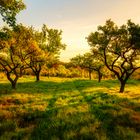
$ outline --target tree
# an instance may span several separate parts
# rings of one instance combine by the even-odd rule
[[[0,50],[4,48],[6,46],[7,42],[7,41],[10,37],[10,34],[7,32],[10,31],[5,28],[4,28],[0,30]]]
[[[95,32],[90,34],[87,38],[87,40],[92,49],[94,50],[103,58],[104,62],[108,69],[116,75],[120,83],[120,91],[121,93],[124,92],[125,85],[127,81],[130,77],[136,70],[140,68],[140,64],[138,63],[137,63],[140,58],[140,26],[134,23],[129,20],[128,21],[126,25],[123,25],[119,27],[112,21],[111,20],[107,20],[105,25],[103,26],[98,26],[98,30]]]
[[[21,75],[22,77],[22,73],[24,69],[28,68],[26,64],[25,65],[25,61],[29,60],[29,56],[37,51],[38,51],[38,49],[35,41],[33,40],[32,35],[32,29],[30,28],[25,27],[21,25],[18,25],[18,30],[15,30],[7,28],[2,28],[1,31],[5,33],[9,36],[9,38],[5,40],[4,37],[2,40],[0,37],[0,44],[1,48],[0,53],[0,64],[5,72],[6,75],[8,80],[10,81],[13,89],[17,88],[16,87],[17,80],[18,80]]]
[[[25,4],[21,1],[23,0],[0,0],[0,13],[2,17],[3,21],[4,21],[10,26],[14,27],[16,24],[16,16],[21,10],[25,9]]]
[[[46,38],[46,26],[44,26],[43,25],[42,30],[41,32],[34,30],[33,31],[33,37],[36,42],[39,49],[39,50],[35,52],[37,53],[33,53],[32,55],[30,55],[29,59],[31,60],[27,61],[26,60],[26,64],[31,68],[33,72],[36,77],[36,81],[39,81],[40,79],[40,75],[42,68],[43,65],[45,64],[47,53],[45,53],[44,48],[45,48]]]
[[[102,77],[102,73],[101,71],[103,64],[99,57],[95,54],[93,54],[89,52],[87,53],[86,53],[82,55],[78,55],[74,57],[71,59],[71,63],[75,66],[79,67],[83,70],[87,70],[88,72],[89,78],[91,81],[91,75],[93,71],[96,71],[98,74],[98,82],[100,82]]]
[[[100,82],[102,77],[102,73],[101,70],[103,66],[103,62],[101,60],[99,56],[94,53],[85,53],[83,56],[83,67],[87,69],[89,73],[89,78],[91,81],[91,73],[94,71],[96,71],[98,75],[98,82]]]
[[[45,64],[51,63],[51,61],[55,60],[54,58],[59,56],[60,52],[61,49],[65,49],[65,44],[62,43],[62,37],[61,39],[62,31],[59,31],[55,29],[48,29],[46,25],[43,25],[42,30],[41,32],[38,31],[34,32],[34,39],[36,40],[37,44],[41,51],[40,53],[34,54],[30,57],[30,61],[29,61],[30,63],[28,64],[32,70],[36,77],[36,81],[39,81],[40,79],[40,75],[42,68]]]
[[[81,73],[81,77],[83,77],[83,72],[84,68],[83,63],[83,56],[79,54],[80,55],[77,55],[74,57],[70,59],[70,64],[77,68],[80,72]]]
[[[58,58],[51,56],[53,57],[49,57],[49,59],[46,64],[47,70],[48,72],[47,73],[49,79],[50,75],[57,76],[58,76],[57,73],[60,63],[61,64],[59,60],[58,59]]]
[[[65,49],[66,47],[67,46],[63,43],[62,42],[62,33],[61,29],[60,31],[56,29],[50,29],[46,27],[46,45],[44,49],[44,50],[47,55],[47,60],[46,64],[48,68],[48,69],[52,67],[54,68],[55,66],[57,69],[59,61],[60,51]],[[45,25],[44,28],[45,30]]]
[[[38,52],[37,50],[36,53],[32,53],[29,58],[30,60],[29,61],[27,60],[26,64],[31,68],[33,72],[36,77],[36,81],[40,81],[40,73],[42,69],[42,67],[45,63],[46,59],[44,58],[46,57],[44,52],[39,48]]]
[[[59,57],[60,53],[60,51],[65,49],[66,47],[67,46],[63,43],[62,42],[62,36],[61,38],[62,34],[62,31],[60,30],[54,29],[50,29],[46,27],[46,37],[47,37],[46,41],[47,43],[45,48],[44,49],[50,54],[48,55],[53,55],[55,57]]]

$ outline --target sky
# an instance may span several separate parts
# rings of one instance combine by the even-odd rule
[[[60,60],[65,61],[69,61],[69,59],[79,54],[82,54],[90,50],[90,48],[85,38],[92,32],[96,30],[98,25],[104,25],[106,20],[108,19],[112,19],[116,24],[121,25],[126,23],[128,19],[132,19],[132,21],[139,24],[140,22],[140,0],[23,0],[26,5],[26,10],[22,11],[17,17],[17,21],[29,26],[32,25],[37,29],[41,28],[43,24],[46,24],[49,28],[53,28],[60,29],[63,31],[62,38],[63,38],[63,42],[67,45],[66,50],[61,52],[60,59]]]

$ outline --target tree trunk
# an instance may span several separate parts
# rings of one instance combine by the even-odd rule
[[[48,78],[50,78],[50,70],[48,70]]]
[[[11,82],[12,86],[12,89],[16,89],[16,83],[18,82],[13,80],[13,82]]]
[[[50,78],[50,74],[48,72],[48,78]]]
[[[125,88],[126,83],[130,76],[134,71],[130,72],[132,73],[127,74],[125,78],[124,79],[118,78],[120,81],[121,86],[120,87],[120,91],[118,92],[123,93]]]
[[[40,63],[38,66],[37,64],[32,66],[30,64],[30,67],[32,70],[36,78],[36,82],[40,81],[40,77],[41,67]]]
[[[120,84],[120,91],[118,92],[123,93],[124,92],[126,81],[122,80],[120,82],[121,86]]]
[[[36,82],[40,81],[40,71],[39,71],[37,72],[36,73]]]
[[[91,73],[93,72],[89,71],[89,80],[91,80]]]
[[[98,70],[98,82],[101,82],[102,76],[102,72],[101,74],[100,70]]]
[[[19,78],[18,75],[14,75],[16,76],[14,80],[11,78],[10,73],[7,72],[6,75],[7,75],[7,79],[10,81],[12,88],[12,89],[16,89],[16,86],[18,78]]]

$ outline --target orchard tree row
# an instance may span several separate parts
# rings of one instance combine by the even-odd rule
[[[90,45],[91,49],[89,53],[85,53],[82,57],[81,55],[72,58],[72,62],[73,62],[81,67],[86,68],[89,72],[89,77],[91,77],[91,73],[93,70],[98,72],[99,81],[101,80],[102,76],[102,67],[105,66],[108,70],[114,74],[119,81],[120,83],[120,93],[124,92],[125,87],[126,83],[130,77],[135,72],[139,69],[140,69],[140,25],[134,23],[130,20],[128,20],[127,24],[119,27],[112,21],[111,20],[107,20],[105,24],[106,25],[100,26],[99,25],[97,31],[90,33],[88,37],[86,38],[89,45]]]
[[[65,45],[61,41],[61,36],[62,32],[55,29],[48,29],[44,24],[41,32],[35,30],[31,27],[26,27],[20,24],[21,25],[16,25],[16,28],[12,29],[5,27],[3,27],[0,31],[3,35],[0,40],[0,64],[2,68],[6,74],[7,78],[11,83],[12,84],[12,88],[16,88],[16,84],[18,79],[22,76],[24,71],[29,68],[31,69],[36,77],[36,81],[39,81],[40,73],[44,65],[48,65],[52,61],[56,61],[58,56],[61,49],[65,49]]]
[[[127,24],[125,24],[119,27],[112,21],[111,20],[107,20],[105,25],[102,26],[98,26],[98,30],[95,32],[90,34],[87,38],[87,40],[91,48],[91,53],[96,54],[108,69],[109,70],[116,76],[120,83],[120,93],[124,92],[124,90],[126,83],[130,77],[134,72],[140,68],[140,25],[134,23],[130,20],[127,21]]]
[[[42,30],[40,31],[35,30],[33,27],[27,27],[21,24],[16,24],[16,15],[19,11],[24,9],[25,7],[24,3],[20,0],[4,0],[0,1],[0,12],[3,18],[3,19],[9,26],[5,27],[1,27],[0,32],[0,64],[6,75],[8,80],[10,81],[13,89],[15,89],[17,81],[22,75],[25,70],[30,68],[33,72],[36,77],[36,81],[39,81],[40,73],[44,65],[48,65],[52,61],[57,60],[61,49],[65,49],[65,44],[62,43],[62,39],[61,37],[62,33],[63,32],[56,29],[50,29],[45,25],[42,26]]]
[[[120,83],[120,92],[124,92],[125,87],[126,83],[131,76],[140,68],[140,25],[134,23],[130,20],[125,24],[121,26],[117,26],[113,21],[109,20],[106,21],[105,25],[101,26],[98,26],[97,31],[90,33],[86,39],[88,43],[91,48],[89,52],[82,55],[78,55],[72,58],[69,63],[66,64],[62,62],[60,64],[59,59],[60,51],[65,49],[66,45],[62,41],[62,31],[55,29],[50,29],[44,24],[40,32],[32,27],[27,27],[22,24],[16,24],[16,15],[22,10],[26,8],[25,4],[20,0],[0,0],[0,13],[3,20],[9,26],[0,28],[0,68],[6,73],[7,79],[11,82],[12,88],[16,88],[16,84],[18,79],[27,71],[31,70],[36,77],[36,81],[39,81],[41,72],[46,71],[48,76],[53,72],[49,70],[57,71],[55,76],[59,76],[64,73],[67,77],[71,71],[70,77],[77,76],[77,70],[83,76],[87,75],[87,71],[90,80],[94,71],[98,76],[98,81],[100,82],[102,78],[106,75],[105,72],[117,78]]]

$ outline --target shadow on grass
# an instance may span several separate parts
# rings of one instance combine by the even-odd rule
[[[27,110],[29,112],[17,113],[14,125],[10,120],[5,123],[5,119],[1,122],[0,129],[3,133],[11,131],[12,135],[8,137],[11,139],[23,139],[27,136],[31,140],[66,140],[109,140],[132,140],[136,138],[137,133],[140,133],[140,123],[133,121],[131,112],[125,111],[127,107],[127,109],[133,112],[132,108],[135,108],[135,104],[130,99],[124,98],[120,98],[116,95],[110,95],[107,93],[99,91],[89,95],[84,91],[86,89],[92,87],[105,87],[109,88],[114,87],[118,85],[118,81],[104,81],[100,83],[95,82],[97,81],[81,80],[59,82],[47,81],[18,83],[17,90],[12,92],[32,94],[40,93],[43,94],[52,94],[52,98],[48,99],[48,105],[45,111],[35,110]],[[65,95],[65,91],[66,92],[70,93],[76,91],[80,94],[72,97],[81,96],[83,97],[82,101],[79,97],[76,104],[72,104],[62,105],[58,107],[55,104],[58,98],[62,98],[62,93],[64,100],[68,98],[72,95]],[[10,89],[8,84],[0,84],[0,88],[1,87],[5,88]],[[79,110],[78,106],[84,108],[87,106],[86,111]],[[29,127],[33,126],[31,132],[26,128],[31,128]],[[15,132],[17,128],[22,130],[18,132]],[[9,125],[11,128],[10,130]]]
[[[83,91],[83,87],[81,86],[79,87],[76,81],[75,83],[76,87],[84,98],[84,99],[90,107],[90,113],[94,115],[97,120],[99,120],[100,124],[101,124],[99,128],[97,129],[101,132],[104,131],[106,135],[107,139],[114,140],[129,140],[136,139],[136,133],[140,134],[140,124],[139,119],[140,121],[140,115],[139,117],[137,115],[137,120],[135,120],[132,116],[132,111],[136,111],[136,109],[137,103],[133,102],[131,99],[125,98],[120,98],[119,96],[115,95],[111,95],[107,93],[103,92],[100,91],[93,94],[87,95]],[[107,83],[104,81],[100,86],[103,84],[104,86],[109,88],[112,83],[113,82],[113,86],[114,85],[118,83],[115,81],[112,81]],[[131,82],[129,84],[135,83],[133,84],[139,84],[137,83]]]
[[[109,88],[114,87],[119,85],[119,82],[116,80],[103,80],[100,82],[95,81],[97,80],[74,80],[76,87],[77,87],[82,89],[84,86],[89,87],[105,87]]]
[[[61,82],[45,81],[34,82],[30,81],[32,82],[21,82],[17,83],[17,87],[16,90],[12,90],[11,87],[10,82],[9,84],[7,83],[0,83],[0,94],[8,93],[9,92],[24,93],[32,94],[39,93],[45,93],[43,94],[50,93],[57,93],[55,94],[60,93],[64,91],[71,90],[72,90],[71,87],[72,82],[71,81],[65,82]]]
[[[32,93],[30,94],[37,93],[43,93],[52,92],[56,91],[56,93],[60,93],[64,91],[74,90],[73,89],[73,81],[74,83],[76,88],[80,90],[83,90],[91,87],[92,88],[98,88],[98,87],[111,89],[112,88],[116,87],[119,88],[119,82],[116,80],[101,80],[103,81],[99,83],[95,80],[83,80],[79,79],[81,80],[72,80],[61,82],[48,81],[44,81],[34,82],[35,81],[27,82],[19,82],[17,83],[17,87],[15,92],[22,93]],[[12,91],[10,83],[0,83],[0,94],[2,94],[7,93]],[[140,83],[135,80],[132,80],[128,81],[128,86],[131,85],[138,85],[138,83]]]
[[[87,100],[86,96],[84,96],[85,100],[89,106],[90,106],[88,111],[87,109],[87,112],[64,114],[68,108],[69,107],[56,108],[52,110],[49,110],[44,113],[44,119],[40,119],[40,120],[37,124],[37,125],[32,132],[31,139],[36,140],[36,139],[41,140],[47,139],[49,140],[53,139],[68,140],[78,140],[76,139],[85,140],[102,140],[106,139],[115,140],[132,140],[136,138],[135,135],[136,133],[140,133],[140,123],[136,122],[138,123],[133,122],[132,118],[130,113],[122,111],[123,107],[119,106],[119,103],[124,102],[115,96],[113,101],[111,101],[112,97],[108,96],[104,93],[99,93],[99,95],[95,95],[95,99],[94,97],[92,101],[91,100]],[[103,102],[94,102],[98,100],[99,100],[100,96],[102,101]],[[116,105],[114,101],[119,102]],[[111,100],[108,103],[107,100]],[[74,109],[77,106],[73,106]]]
[[[140,123],[137,121],[136,123],[132,118],[131,109],[132,105],[135,106],[135,104],[130,100],[125,98],[123,99],[116,96],[109,95],[105,93],[97,93],[99,94],[95,94],[94,100],[90,101],[88,99],[87,103],[90,103],[90,112],[95,115],[95,116],[101,123],[100,128],[98,129],[103,129],[105,132],[107,137],[112,140],[130,140],[135,139],[135,132],[138,133],[140,133]],[[130,112],[124,110],[127,108],[129,110],[130,108]],[[85,95],[85,100],[87,100],[87,98]],[[127,101],[127,105],[126,103]]]
[[[136,133],[140,133],[140,124],[139,122],[135,122],[132,120],[131,113],[129,112],[125,112],[123,109],[129,106],[122,106],[121,104],[128,102],[128,104],[135,105],[128,99],[123,99],[118,97],[114,95],[109,95],[106,93],[98,93],[91,96],[87,96],[82,94],[86,103],[89,105],[89,110],[88,108],[87,112],[82,113],[73,113],[65,114],[65,110],[68,110],[67,106],[58,109],[58,108],[51,110],[46,111],[46,115],[42,121],[42,119],[38,122],[37,127],[33,130],[32,135],[32,139],[35,140],[37,139],[42,140],[47,138],[49,140],[53,139],[68,140],[78,140],[76,139],[85,140],[95,140],[93,139],[102,140],[106,139],[115,140],[132,140],[136,138]],[[73,106],[74,108],[77,106]],[[53,106],[53,104],[50,105]]]

